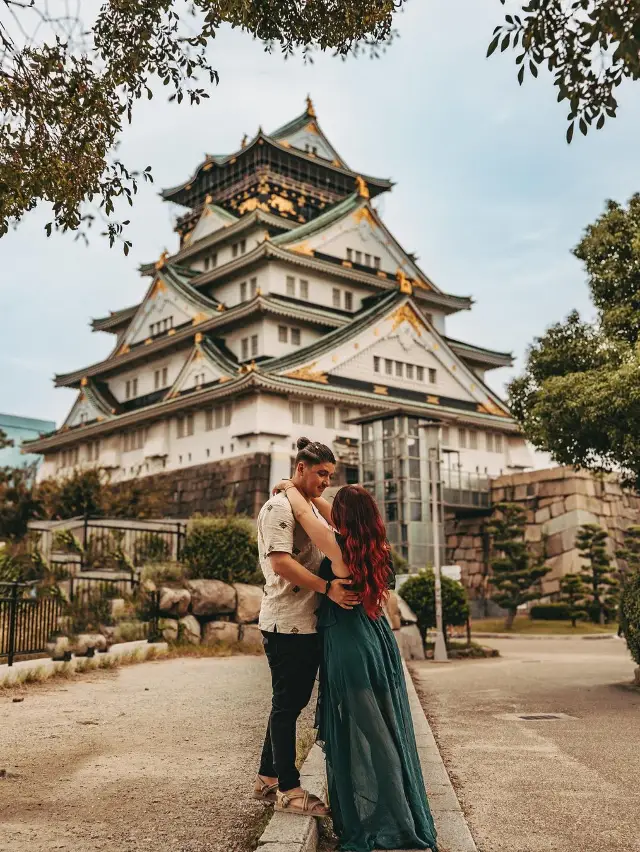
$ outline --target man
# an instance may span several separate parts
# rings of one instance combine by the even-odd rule
[[[300,787],[300,777],[295,765],[297,719],[310,700],[319,665],[320,645],[316,629],[318,596],[324,593],[343,608],[351,608],[359,602],[358,596],[347,588],[351,581],[343,579],[326,582],[316,575],[324,556],[296,522],[288,499],[281,493],[271,497],[258,516],[258,540],[260,564],[266,580],[259,622],[272,677],[273,699],[254,796],[267,801],[276,801],[276,809],[322,817],[330,812],[323,802]],[[330,483],[337,463],[332,451],[324,445],[302,438],[297,441],[298,450],[293,481],[302,494],[310,501],[321,496]]]

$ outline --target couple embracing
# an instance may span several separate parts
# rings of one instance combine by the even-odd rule
[[[332,505],[321,497],[335,470],[336,461],[329,447],[300,438],[293,479],[280,482],[258,517],[259,558],[266,582],[259,623],[272,676],[273,700],[254,796],[274,803],[278,811],[322,817],[331,815],[343,852],[370,852],[375,849],[429,849],[436,852],[436,834],[427,799],[416,746],[400,654],[382,607],[394,576],[384,525],[372,496],[358,485],[340,488]],[[325,752],[330,807],[302,788],[296,765],[296,724],[299,714],[310,701],[318,669],[320,673],[317,723],[319,740]]]

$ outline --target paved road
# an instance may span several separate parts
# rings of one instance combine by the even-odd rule
[[[0,780],[0,851],[5,852],[151,852],[247,852],[255,848],[263,806],[247,797],[262,742],[270,698],[268,667],[263,657],[233,657],[162,661],[136,665],[73,682],[50,685],[28,691],[23,703],[13,703],[10,697],[0,696],[0,766],[16,777]]]
[[[630,687],[634,666],[622,641],[616,639],[598,640],[491,640],[486,643],[501,650],[502,659],[454,662],[446,665],[412,663],[412,674],[480,852],[640,852],[640,690]],[[560,712],[573,717],[565,721],[516,721],[504,718],[507,714],[547,714]]]

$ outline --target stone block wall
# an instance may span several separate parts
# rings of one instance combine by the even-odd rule
[[[543,581],[542,592],[545,597],[559,592],[559,580],[563,575],[579,570],[581,562],[575,541],[580,525],[595,522],[608,532],[611,556],[623,544],[625,528],[640,523],[640,495],[622,489],[614,477],[598,478],[587,472],[558,467],[545,470],[524,472],[500,477],[492,481],[492,503],[509,502],[520,504],[527,512],[526,540],[543,556],[551,571]],[[456,517],[452,515],[447,518],[447,535],[448,561],[462,566],[463,580],[473,598],[484,598],[489,596],[489,541],[485,531],[488,517]]]
[[[269,498],[270,457],[269,453],[254,453],[146,477],[144,481],[149,484],[149,489],[157,489],[166,494],[166,504],[160,512],[168,517],[187,518],[196,513],[211,513],[222,508],[226,499],[233,498],[236,502],[236,510],[240,513],[255,517],[263,503]]]

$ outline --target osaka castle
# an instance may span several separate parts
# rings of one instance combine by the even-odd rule
[[[393,188],[390,180],[364,174],[348,165],[322,131],[310,98],[302,114],[270,134],[260,131],[231,154],[207,156],[181,185],[162,191],[162,199],[184,209],[175,224],[175,250],[140,268],[150,282],[142,301],[92,321],[93,331],[114,336],[114,347],[106,359],[55,377],[56,386],[77,389],[77,398],[61,428],[29,444],[30,450],[45,455],[39,478],[68,475],[74,468],[99,467],[108,471],[113,482],[144,476],[173,477],[172,482],[260,479],[262,492],[290,470],[296,440],[301,434],[331,446],[339,462],[337,482],[372,479],[361,449],[368,423],[378,415],[399,415],[440,424],[447,465],[474,474],[492,476],[533,466],[533,458],[504,402],[485,382],[486,371],[512,365],[511,354],[485,349],[447,336],[448,316],[471,309],[472,298],[442,291],[386,226],[376,208],[376,199]]]

